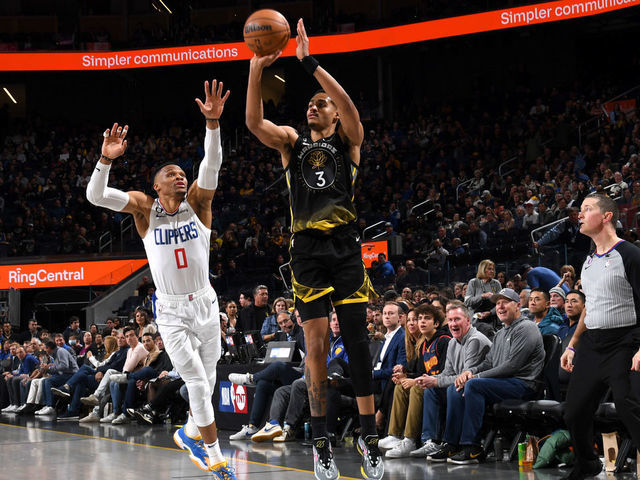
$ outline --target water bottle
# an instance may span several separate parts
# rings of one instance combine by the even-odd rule
[[[304,425],[304,435],[305,441],[311,441],[312,438],[311,425],[309,422],[305,422]]]
[[[503,461],[504,454],[503,449],[502,442],[502,438],[498,436],[496,436],[494,440],[494,450],[495,460],[498,461]]]

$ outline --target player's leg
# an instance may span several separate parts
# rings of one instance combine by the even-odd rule
[[[362,431],[357,446],[363,457],[361,472],[365,478],[381,479],[385,471],[378,446],[378,438],[375,422],[375,409],[372,380],[372,365],[369,347],[368,331],[366,327],[366,306],[370,297],[375,294],[363,265],[358,234],[352,229],[347,229],[334,239],[333,244],[336,259],[332,269],[332,284],[335,290],[332,296],[333,302],[340,325],[341,333],[349,359],[349,367],[358,406]]]
[[[213,463],[209,456],[204,443],[217,441],[213,408],[211,401],[212,392],[209,385],[205,368],[195,347],[198,342],[185,325],[168,325],[160,322],[158,326],[165,348],[188,390],[190,408],[189,415],[190,419],[185,425],[174,433],[174,440],[179,447],[187,451],[191,460],[202,470],[209,471]]]
[[[216,380],[216,368],[221,355],[221,335],[218,299],[215,292],[212,288],[207,295],[203,295],[191,304],[194,311],[192,317],[193,327],[193,334],[200,344],[195,354],[204,368],[204,375],[202,379],[206,382],[209,393],[206,404],[206,408],[211,414],[211,422],[203,426],[199,423],[194,411],[193,417],[198,425],[199,430],[202,436],[202,440],[210,461],[210,469],[221,478],[234,478],[233,473],[221,451],[218,439],[217,430],[211,396],[215,390]],[[189,398],[193,398],[189,390]]]

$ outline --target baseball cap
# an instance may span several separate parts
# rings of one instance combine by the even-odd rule
[[[495,303],[501,298],[504,298],[508,300],[516,302],[520,302],[520,298],[519,294],[512,289],[508,288],[503,288],[496,294],[491,297],[491,301]]]
[[[566,294],[564,290],[560,287],[556,287],[558,286],[554,287],[549,290],[549,294],[554,293],[556,293],[566,300]]]
[[[522,266],[520,272],[519,272],[521,276],[524,276],[528,271],[528,270],[532,268],[533,267],[529,264],[525,264],[523,265]]]

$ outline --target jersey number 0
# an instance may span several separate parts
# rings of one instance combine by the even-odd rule
[[[178,248],[180,249],[175,249],[174,252],[176,260],[177,268],[179,269],[186,268],[188,267],[186,253],[184,248]]]

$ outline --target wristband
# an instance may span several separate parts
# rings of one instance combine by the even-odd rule
[[[101,154],[99,160],[104,159],[110,162],[112,162],[116,160],[117,158],[121,158],[119,157],[117,157],[113,159],[110,158],[105,156],[106,155]]]
[[[319,63],[313,56],[309,55],[304,57],[299,61],[308,74],[313,76],[313,75],[315,71],[319,65]]]
[[[219,118],[212,118],[206,117],[204,118],[208,121],[218,121],[221,119]]]
[[[566,349],[572,351],[574,353],[576,353],[576,351],[573,347],[569,346],[567,347],[566,348]]]

